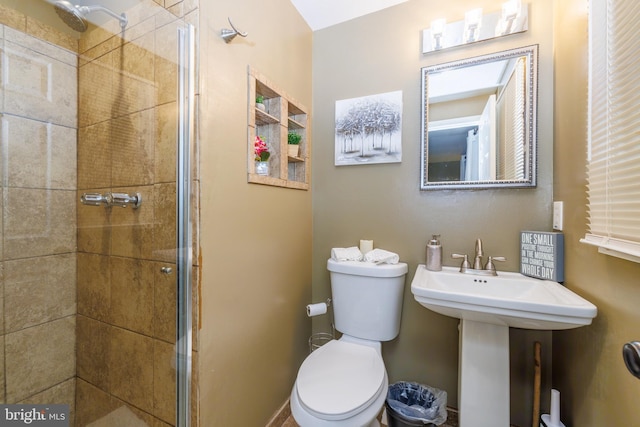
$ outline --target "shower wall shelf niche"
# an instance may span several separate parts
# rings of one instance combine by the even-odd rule
[[[276,86],[268,79],[249,66],[248,71],[248,182],[252,183],[297,189],[308,190],[310,170],[309,165],[311,150],[309,124],[309,118],[305,107]],[[260,136],[267,144],[271,155],[269,159],[269,176],[255,174],[255,165],[254,144],[256,135]],[[287,156],[288,149],[287,145],[288,135],[290,131],[296,132],[302,136],[298,157]],[[255,100],[258,95],[264,96],[265,112],[255,107]]]

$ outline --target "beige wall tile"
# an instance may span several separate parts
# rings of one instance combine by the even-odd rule
[[[165,8],[169,8],[176,5],[177,4],[183,1],[181,0],[165,0]]]
[[[140,17],[135,17],[132,15],[128,15],[131,24],[127,26],[127,30],[124,36],[125,42],[133,42],[137,43],[140,39],[152,33],[155,29],[155,18],[152,14],[148,14]],[[150,52],[153,52],[153,49],[149,49]],[[135,18],[136,22],[132,22]]]
[[[153,65],[155,46],[155,34],[151,31],[154,27],[149,27],[147,32],[140,37],[123,45],[121,59],[122,61],[120,70],[127,74],[140,78],[142,81],[153,82],[154,69]]]
[[[77,295],[78,313],[100,321],[107,322],[110,318],[111,290],[111,273],[109,261],[109,257],[96,254],[88,254],[79,252],[77,256],[78,270],[78,284]]]
[[[109,365],[108,360],[110,353],[110,344],[111,346],[110,332],[113,327],[99,321],[91,319],[81,315],[77,315],[77,322],[76,336],[77,342],[77,376],[82,379],[98,387],[105,392],[109,392]]]
[[[10,42],[28,49],[42,55],[73,67],[77,67],[77,53],[73,50],[69,50],[56,45],[49,40],[43,39],[40,37],[29,34],[23,31],[17,31],[8,27],[5,31],[5,39]],[[33,24],[27,22],[27,27]],[[31,18],[27,18],[27,21],[33,20]]]
[[[76,310],[76,254],[71,254],[7,261],[4,266],[5,329],[8,333],[75,314]]]
[[[111,341],[109,363],[110,390],[113,396],[128,402],[150,413],[153,408],[153,339],[133,332],[118,328],[114,328],[111,332]]]
[[[112,112],[112,117],[120,117],[129,114],[149,109],[155,106],[156,100],[156,88],[153,80],[148,80],[126,72],[121,71],[114,75],[113,88],[114,98]],[[120,48],[113,52],[119,54],[121,50]],[[118,55],[117,60],[121,59]]]
[[[177,58],[175,45],[177,45],[177,30],[180,24],[179,22],[174,20],[170,23],[159,28],[156,32],[156,39],[157,53],[154,58],[155,62],[155,80],[157,88],[157,104],[160,105],[177,100],[177,87],[176,83],[178,78],[177,69]]]
[[[4,76],[2,87],[5,93],[4,99],[6,112],[20,116],[29,117],[69,127],[75,128],[77,121],[77,70],[75,66],[69,65],[30,49],[5,40],[3,65],[8,72]]]
[[[78,129],[78,164],[77,173],[78,189],[82,190],[92,188],[106,188],[111,186],[112,148],[111,133],[112,121],[108,120]]]
[[[142,194],[142,204],[138,209],[113,207],[111,211],[112,237],[111,250],[112,255],[142,259],[151,259],[153,246],[154,196],[153,186],[140,187],[118,188],[114,189],[115,192],[122,192],[131,194],[138,192]]]
[[[154,374],[153,397],[154,402],[153,413],[155,416],[167,422],[173,423],[176,416],[176,366],[174,346],[162,341],[154,340]]]
[[[112,257],[110,261],[111,281],[110,323],[123,328],[150,336],[153,336],[154,298],[154,262],[126,258]]]
[[[36,120],[4,114],[2,118],[2,141],[7,157],[7,186],[16,187],[59,189],[75,190],[76,186],[76,129],[56,125]]]
[[[70,426],[74,426],[75,414],[75,400],[76,378],[72,378],[43,391],[19,402],[20,404],[64,404],[69,405],[69,414]]]
[[[107,255],[111,254],[111,236],[112,228],[110,223],[111,217],[111,210],[103,206],[96,206],[84,205],[80,203],[81,194],[85,192],[92,193],[104,193],[106,189],[87,189],[77,193],[76,201],[78,212],[78,222],[77,235],[78,243],[78,251]]]
[[[154,266],[154,332],[153,336],[172,344],[176,342],[176,319],[177,305],[176,282],[176,276],[177,272],[175,264],[162,263],[156,262]],[[161,272],[161,268],[167,266],[173,269],[173,274],[165,274]]]
[[[20,12],[9,8],[2,5],[0,5],[0,24],[6,25],[21,31],[26,31],[26,16]]]
[[[157,107],[155,112],[156,128],[155,137],[154,173],[155,183],[176,182],[176,157],[177,143],[176,139],[177,131],[178,117],[177,102],[171,102]]]
[[[90,24],[88,30],[80,36],[78,48],[79,53],[83,53],[96,46],[103,43],[111,38],[119,39],[119,28],[115,31],[117,32],[114,36],[114,32],[107,29]]]
[[[78,84],[78,127],[82,128],[105,120],[112,115],[114,98],[114,93],[112,84],[113,64],[114,57],[112,53],[109,53],[79,67],[78,73],[79,77]]]
[[[12,188],[5,188],[4,223],[4,240],[5,260],[70,252],[74,251],[76,247],[76,191],[51,190]]]
[[[103,42],[78,55],[79,66],[82,66],[112,51],[122,45],[122,39],[119,37],[111,37]]]
[[[147,185],[154,182],[155,128],[155,109],[150,109],[130,114],[113,120],[111,132],[111,149],[113,154],[112,171],[112,185],[120,187],[129,186]]]
[[[27,16],[26,27],[26,32],[31,35],[40,39],[46,40],[56,45],[69,50],[75,53],[78,49],[78,39],[70,35],[58,31],[52,27],[43,23],[36,19]]]
[[[9,334],[5,335],[6,398],[8,403],[20,401],[34,394],[75,376],[75,315]]]
[[[175,184],[159,184],[154,186],[154,213],[153,252],[153,259],[171,262],[176,262],[176,240],[177,236],[176,227],[176,188]]]

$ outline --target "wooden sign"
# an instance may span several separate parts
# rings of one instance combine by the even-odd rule
[[[523,275],[548,280],[559,282],[564,282],[564,237],[563,233],[553,232],[521,231],[521,266],[520,270]]]

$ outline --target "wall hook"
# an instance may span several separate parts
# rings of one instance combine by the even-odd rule
[[[226,28],[221,30],[221,35],[223,39],[224,39],[226,43],[229,43],[238,35],[242,36],[240,37],[245,37],[249,34],[246,32],[242,32],[237,29],[236,28],[233,24],[230,18],[228,18],[229,24],[231,25],[232,29],[232,30]]]

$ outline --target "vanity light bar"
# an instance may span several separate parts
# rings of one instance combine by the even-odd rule
[[[427,53],[458,46],[527,31],[528,27],[528,5],[520,0],[511,0],[504,3],[501,11],[483,15],[481,8],[470,10],[465,15],[465,20],[447,23],[445,19],[438,19],[431,22],[431,27],[423,30],[423,53]]]

